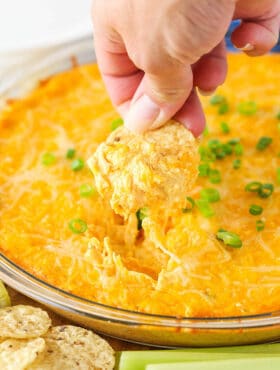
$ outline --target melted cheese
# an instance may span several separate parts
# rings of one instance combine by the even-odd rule
[[[107,96],[95,65],[79,67],[53,77],[41,84],[26,98],[8,104],[0,118],[0,251],[29,272],[57,287],[92,300],[115,306],[144,312],[182,316],[225,316],[255,314],[280,309],[280,229],[279,225],[280,187],[276,180],[276,171],[280,166],[280,135],[276,116],[280,109],[280,91],[279,55],[250,59],[242,55],[231,55],[229,59],[229,76],[226,84],[217,91],[228,99],[230,109],[228,113],[219,116],[216,106],[211,105],[208,98],[202,98],[210,133],[200,143],[205,146],[210,138],[218,138],[223,142],[238,136],[244,148],[241,169],[232,169],[233,154],[210,165],[222,172],[222,182],[214,186],[208,178],[199,177],[191,196],[197,199],[201,188],[216,187],[221,194],[221,201],[211,204],[216,215],[206,219],[195,206],[192,212],[182,213],[181,209],[166,209],[156,221],[145,217],[143,224],[144,231],[138,232],[136,216],[132,214],[126,221],[112,211],[110,205],[96,194],[86,198],[80,196],[79,188],[83,184],[92,184],[92,176],[87,167],[77,172],[71,170],[71,161],[65,157],[68,148],[76,148],[76,157],[86,161],[101,142],[105,141],[110,132],[111,121],[117,117]],[[263,199],[243,190],[248,181],[273,182],[275,189],[271,197]],[[237,233],[243,241],[242,249],[231,249],[216,239],[215,235],[219,227]],[[242,116],[237,110],[238,102],[254,100],[259,107],[253,116]],[[76,217],[84,220],[89,227],[84,234],[75,234],[69,229],[68,222]],[[271,136],[273,143],[264,151],[257,151],[255,147],[260,136]],[[252,216],[248,210],[251,204],[260,204],[264,210],[262,216]],[[42,165],[42,155],[47,152],[54,153],[56,161],[48,166]],[[255,225],[258,218],[265,220],[265,229],[257,233]],[[225,120],[231,128],[230,134],[223,134],[219,126]]]

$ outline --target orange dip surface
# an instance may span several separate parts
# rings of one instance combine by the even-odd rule
[[[274,55],[251,59],[243,55],[229,55],[229,75],[226,83],[216,93],[224,98],[214,104],[212,98],[203,98],[208,128],[200,142],[202,156],[200,169],[201,173],[191,194],[196,203],[192,210],[166,209],[156,223],[145,217],[142,224],[143,229],[138,230],[137,217],[133,214],[126,220],[113,212],[108,202],[101,198],[94,189],[93,177],[85,162],[111,132],[112,121],[118,118],[107,96],[96,65],[82,66],[52,77],[40,84],[25,98],[9,103],[0,116],[0,252],[30,273],[59,288],[94,301],[126,309],[163,315],[204,317],[246,315],[280,310],[280,147],[280,56]],[[232,152],[221,159],[209,158],[209,140],[216,139],[225,144],[234,137],[239,145],[231,144]],[[252,181],[273,184],[275,190],[266,198],[261,198],[258,193],[245,191],[245,186]],[[237,234],[243,243],[240,248],[232,248],[215,237],[220,228]],[[220,200],[208,204],[208,214],[201,205],[201,189],[212,188],[219,190]],[[74,219],[81,219],[88,228],[77,235],[68,225]],[[259,140],[263,136],[272,138],[272,143],[262,150],[255,148]],[[252,215],[249,211],[251,204],[263,207],[262,215]],[[264,224],[264,229],[257,232],[256,223],[260,219]],[[68,149],[75,149],[74,158],[66,158]]]

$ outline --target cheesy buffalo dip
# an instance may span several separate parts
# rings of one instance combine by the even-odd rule
[[[279,56],[268,56],[257,59],[250,59],[242,55],[230,55],[229,60],[229,78],[213,97],[202,99],[207,119],[207,127],[199,144],[198,178],[191,188],[185,178],[181,189],[184,199],[182,206],[166,204],[155,217],[150,217],[152,210],[158,206],[156,197],[151,193],[148,202],[132,203],[128,213],[114,212],[107,197],[101,197],[86,162],[111,133],[114,137],[124,129],[118,127],[123,123],[112,107],[95,65],[76,67],[42,82],[24,99],[8,102],[0,117],[0,249],[3,254],[32,274],[59,288],[94,301],[126,309],[164,315],[204,317],[257,314],[280,309],[280,83]],[[174,198],[178,195],[174,178],[166,178],[174,189]],[[182,171],[186,171],[188,163],[185,155],[181,164]],[[180,176],[174,170],[172,161],[169,175]],[[172,200],[172,188],[166,187],[167,194]],[[149,182],[150,176],[143,173],[143,179]],[[124,173],[118,168],[121,177]]]

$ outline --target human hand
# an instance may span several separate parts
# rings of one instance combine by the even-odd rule
[[[195,2],[191,0],[95,0],[93,4],[93,16],[96,54],[100,70],[113,103],[125,120],[125,125],[132,130],[140,132],[158,127],[172,117],[186,126],[197,136],[202,132],[205,124],[204,115],[195,88],[197,86],[202,93],[209,94],[224,82],[227,70],[226,53],[223,39],[232,18],[240,18],[244,21],[232,34],[233,43],[249,55],[260,55],[271,49],[277,41],[280,22],[280,0],[218,0],[202,0]]]

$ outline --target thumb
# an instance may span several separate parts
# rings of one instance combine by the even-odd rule
[[[167,121],[183,106],[193,87],[193,78],[192,71],[190,66],[178,66],[153,73],[145,73],[145,74],[132,100],[128,111],[125,116],[125,125],[131,130],[140,133],[150,129],[154,129],[161,126]]]

